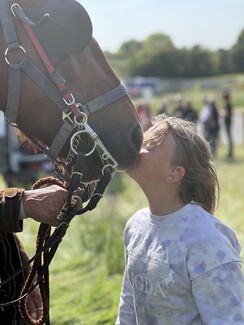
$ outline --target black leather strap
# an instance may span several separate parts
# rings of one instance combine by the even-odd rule
[[[25,74],[29,76],[40,89],[53,101],[61,110],[65,111],[66,107],[62,94],[56,87],[39,69],[26,57],[20,64],[21,68],[25,73]]]
[[[120,98],[127,94],[127,91],[124,85],[122,84],[119,85],[119,86],[111,90],[95,99],[80,107],[81,111],[85,112],[88,115],[98,111],[99,110],[109,105]]]
[[[8,77],[8,90],[7,103],[5,115],[7,121],[12,125],[16,125],[17,123],[17,119],[19,107],[20,86],[21,78],[21,70],[18,64],[9,64]]]
[[[7,104],[5,116],[7,121],[12,124],[16,124],[17,116],[18,115],[19,103],[20,85],[21,73],[20,68],[18,64],[13,64],[9,63],[8,86],[8,91]],[[15,50],[20,48],[11,15],[10,6],[8,1],[0,1],[0,19],[1,23],[6,44],[7,51]]]
[[[8,1],[0,1],[0,20],[3,28],[3,32],[6,44],[7,44],[7,48],[10,50],[19,48],[19,44],[17,38],[17,37],[12,19],[11,15],[10,6]]]
[[[56,160],[60,152],[67,141],[68,139],[71,135],[74,129],[74,126],[68,122],[64,122],[62,126],[54,139],[49,149],[48,153],[48,157],[52,160]]]

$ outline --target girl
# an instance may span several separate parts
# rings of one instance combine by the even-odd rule
[[[127,223],[124,234],[126,261],[117,325],[198,325],[207,324],[221,325],[244,324],[244,283],[240,255],[240,245],[233,231],[226,226],[212,215],[216,207],[218,195],[218,182],[215,170],[211,162],[211,155],[209,145],[192,123],[174,117],[166,117],[150,128],[144,135],[143,147],[137,164],[128,171],[129,176],[137,182],[144,192],[148,200],[149,207],[138,211]]]

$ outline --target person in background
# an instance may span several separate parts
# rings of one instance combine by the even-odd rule
[[[124,233],[124,238],[126,262],[116,325],[188,325],[193,324],[204,325],[235,325],[244,324],[244,281],[240,253],[241,247],[234,232],[213,215],[217,205],[219,185],[215,169],[211,161],[211,154],[209,145],[193,123],[174,117],[167,117],[158,121],[149,130],[145,132],[143,145],[138,162],[128,171],[128,175],[141,187],[148,201],[148,207],[142,209],[135,213],[127,223]]]
[[[198,119],[198,115],[195,109],[193,109],[192,104],[192,102],[188,99],[189,100],[184,100],[181,96],[177,96],[176,99],[176,106],[173,112],[173,116],[196,123]]]
[[[140,104],[136,106],[136,110],[139,118],[139,120],[144,131],[145,131],[151,127],[152,125],[152,114],[150,106],[147,104]]]
[[[185,109],[183,103],[183,99],[181,95],[177,95],[175,98],[175,107],[173,111],[173,116],[180,118],[183,118],[184,120]]]
[[[214,158],[216,158],[217,152],[217,146],[219,131],[219,115],[217,107],[214,98],[210,97],[209,98],[205,98],[203,102],[203,107],[201,112],[200,121],[202,122],[203,126],[203,131],[205,139],[210,143],[211,151],[213,159]]]
[[[196,124],[198,120],[198,116],[197,112],[192,106],[192,102],[190,100],[186,100],[183,104],[184,110],[183,119],[186,119],[184,120],[190,121]]]
[[[167,114],[168,116],[168,105],[165,103],[161,103],[163,104],[160,104],[158,108],[157,115],[163,114]]]
[[[233,108],[231,101],[230,95],[228,91],[224,91],[222,95],[222,97],[224,101],[224,108],[223,106],[224,112],[224,121],[225,129],[227,137],[228,145],[227,158],[233,158],[233,147],[232,132],[231,128],[232,124],[232,120]]]

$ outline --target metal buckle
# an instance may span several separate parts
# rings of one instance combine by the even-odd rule
[[[16,14],[14,10],[16,8],[20,10],[21,11],[23,11],[19,4],[17,3],[13,3],[10,8],[11,11],[14,17],[15,16],[16,18]]]
[[[72,93],[69,93],[69,94],[71,98],[68,100],[66,100],[63,96],[63,100],[67,106],[70,106],[74,104],[75,103],[75,99]]]

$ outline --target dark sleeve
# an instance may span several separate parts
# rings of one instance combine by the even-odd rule
[[[0,190],[0,232],[5,233],[11,233],[18,232],[22,231],[23,227],[23,221],[19,219],[19,213],[21,200],[24,189],[12,188],[6,188],[8,189]]]

